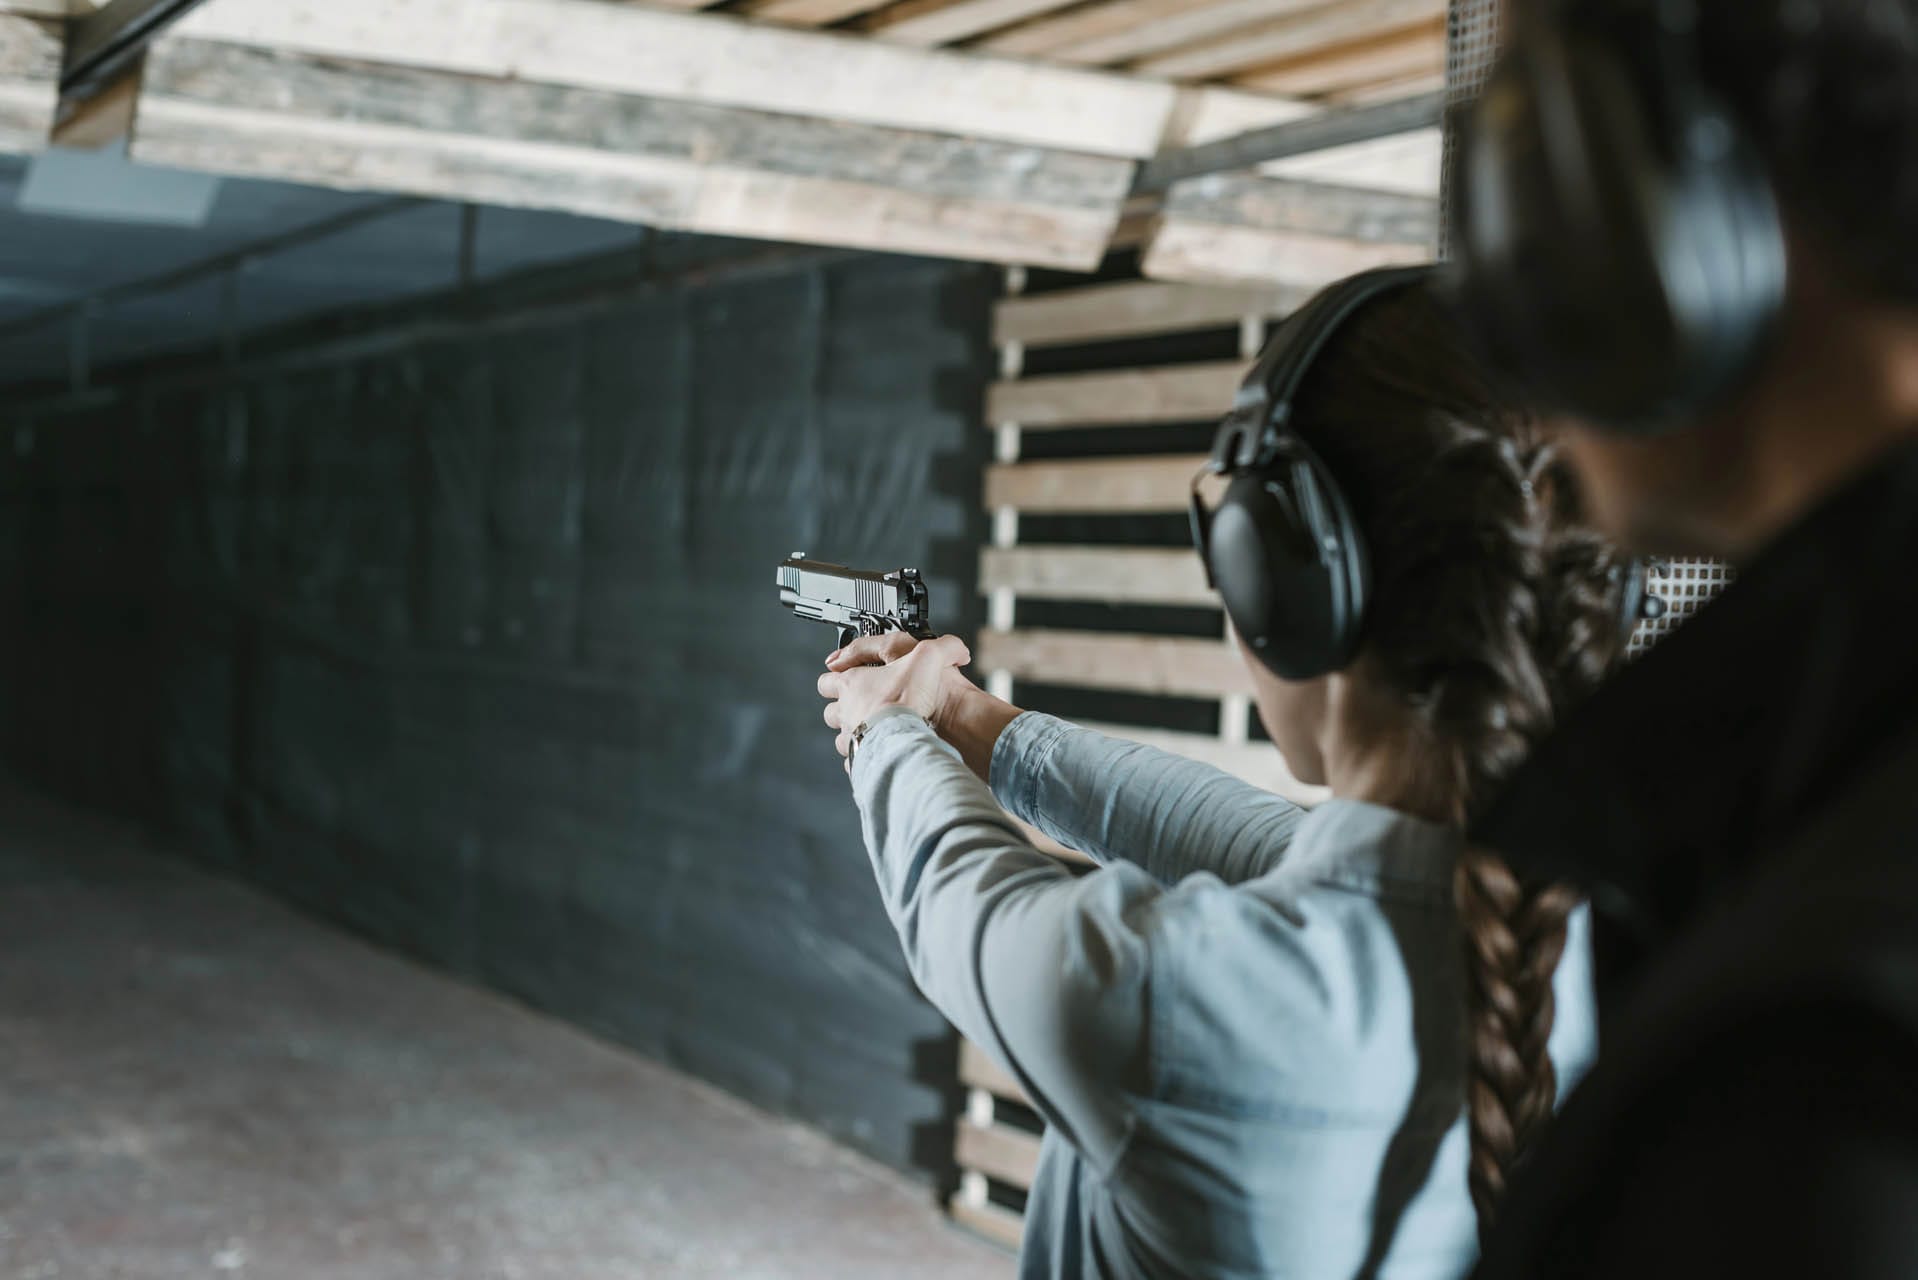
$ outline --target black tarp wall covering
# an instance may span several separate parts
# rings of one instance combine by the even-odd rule
[[[937,623],[969,636],[978,620],[973,560],[984,529],[977,487],[989,440],[977,413],[989,369],[990,272],[918,261],[871,258],[644,294],[548,323],[508,323],[220,379],[126,384],[100,406],[0,414],[0,738],[15,770],[69,796],[150,822],[171,848],[259,883],[353,929],[579,1022],[904,1167],[939,1168],[949,1147],[950,1057],[943,1021],[914,992],[871,883],[856,818],[810,686],[833,637],[777,607],[771,570],[788,551],[929,571]]]

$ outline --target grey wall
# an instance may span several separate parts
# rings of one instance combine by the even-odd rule
[[[522,315],[207,377],[130,382],[97,407],[0,412],[0,738],[17,770],[89,803],[149,819],[179,851],[245,876],[364,933],[559,1013],[905,1166],[938,1167],[949,1144],[950,1046],[941,1020],[913,991],[874,893],[853,810],[810,685],[832,637],[776,607],[771,568],[789,550],[930,569],[938,622],[965,633],[976,623],[974,581],[990,275],[973,268],[874,258],[708,280],[532,320]]]

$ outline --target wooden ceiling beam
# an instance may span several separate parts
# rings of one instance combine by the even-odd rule
[[[1230,284],[1263,284],[1315,288],[1366,269],[1428,261],[1434,256],[1439,225],[1436,198],[1324,186],[1249,174],[1218,174],[1178,184],[1170,191],[1142,252],[1142,271],[1148,278]]]
[[[1234,83],[1247,89],[1301,97],[1321,96],[1361,86],[1444,74],[1446,35],[1444,18],[1436,18],[1260,66],[1236,77]]]
[[[554,208],[688,231],[971,259],[1089,269],[1104,255],[1134,168],[1125,160],[1014,144],[607,92],[312,57],[174,37],[151,51],[132,155],[138,160],[192,169],[517,206]]]
[[[1290,14],[1309,12],[1326,0],[1207,0],[1202,4],[1167,13],[1140,10],[1141,21],[1103,35],[1063,44],[1046,52],[1047,59],[1085,66],[1118,66],[1274,20]]]
[[[1077,0],[901,0],[876,12],[861,29],[882,39],[924,47],[952,44],[1066,7]]]
[[[745,4],[734,8],[732,12],[761,21],[801,27],[820,27],[857,17],[885,7],[892,0],[748,0]]]
[[[1101,0],[1046,18],[1028,22],[980,41],[974,47],[983,52],[1017,57],[1050,57],[1058,50],[1078,43],[1103,38],[1150,21],[1156,21],[1200,7],[1215,0]]]
[[[829,33],[780,29],[720,15],[671,12],[580,0],[222,0],[199,9],[177,28],[179,36],[322,57],[413,67],[486,78],[600,90],[862,124],[937,132],[1100,155],[1144,158],[1157,148],[1174,95],[1170,86],[1070,69],[899,46]]]
[[[1147,76],[1201,80],[1232,75],[1387,30],[1445,16],[1445,0],[1336,0],[1332,3],[1200,41],[1128,64],[1128,69]]]

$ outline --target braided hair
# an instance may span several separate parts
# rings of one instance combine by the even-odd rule
[[[1378,300],[1341,329],[1300,391],[1294,422],[1341,480],[1372,553],[1373,587],[1359,664],[1413,713],[1407,784],[1460,826],[1467,824],[1570,706],[1593,689],[1623,649],[1623,561],[1583,522],[1568,469],[1539,423],[1503,403],[1439,302],[1416,288]],[[1456,865],[1455,888],[1465,964],[1467,1110],[1471,1142],[1469,1182],[1482,1233],[1489,1228],[1509,1171],[1553,1112],[1558,1082],[1546,1047],[1554,1021],[1553,982],[1577,898],[1566,886],[1527,883],[1491,851],[1468,847]]]

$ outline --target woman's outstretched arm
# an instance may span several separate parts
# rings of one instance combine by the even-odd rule
[[[885,906],[920,990],[966,1035],[1013,1073],[1045,1119],[1103,1174],[1115,1165],[1133,1128],[1130,1099],[1149,1092],[1143,1066],[1149,1019],[1149,922],[1162,889],[1136,868],[1118,867],[1079,877],[1027,844],[982,783],[919,715],[900,710],[875,714],[850,770],[869,852]]]
[[[1159,882],[1171,884],[1195,872],[1208,872],[1231,884],[1265,875],[1280,861],[1305,811],[1293,803],[1200,762],[1070,724],[1050,716],[1027,711],[1008,722],[991,751],[989,781],[995,796],[1008,810],[1064,844],[1100,861],[1124,860],[1137,863]]]
[[[952,667],[927,720],[1008,810],[1061,843],[1101,862],[1134,861],[1161,883],[1173,883],[1194,872],[1207,871],[1232,884],[1259,877],[1279,862],[1305,812],[1291,802],[1202,763],[1014,707],[967,682]],[[884,636],[858,641],[828,663],[836,672],[904,656],[916,647],[908,636]]]

